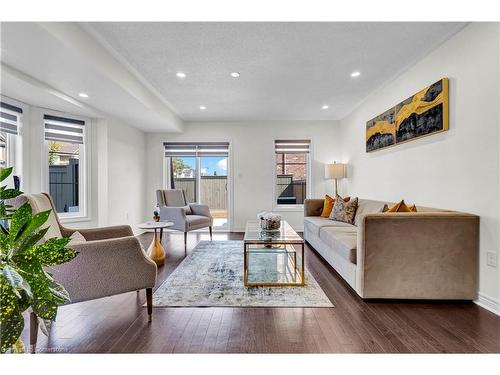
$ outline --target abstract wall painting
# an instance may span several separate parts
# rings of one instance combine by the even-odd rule
[[[371,152],[433,134],[445,131],[449,129],[448,111],[449,103],[448,78],[444,78],[439,81],[425,88],[411,97],[399,103],[394,107],[370,120],[366,124],[366,151]]]

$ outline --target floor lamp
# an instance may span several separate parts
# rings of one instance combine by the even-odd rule
[[[328,179],[334,179],[335,181],[335,195],[337,195],[338,191],[338,179],[341,179],[345,177],[345,173],[346,165],[342,163],[338,163],[334,162],[333,164],[326,164],[325,167],[325,178]]]

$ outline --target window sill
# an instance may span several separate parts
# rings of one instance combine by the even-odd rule
[[[67,224],[83,222],[88,222],[92,221],[90,217],[86,216],[69,216],[63,217],[59,216],[59,221],[63,224]]]
[[[301,212],[304,210],[304,206],[302,205],[277,205],[273,207],[273,212]]]

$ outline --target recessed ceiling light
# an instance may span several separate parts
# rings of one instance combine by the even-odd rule
[[[183,72],[177,72],[176,75],[179,79],[183,79],[186,78],[186,74]]]
[[[202,105],[202,106],[199,107],[201,111],[202,110],[206,110],[207,108],[207,107]]]
[[[354,78],[360,76],[361,73],[359,71],[355,71],[351,73],[351,77]]]
[[[321,108],[324,110],[328,109],[330,107],[327,105],[323,105]]]
[[[237,72],[234,72],[230,73],[230,76],[234,78],[238,78],[240,75],[241,74]]]
[[[83,93],[79,93],[78,96],[84,98],[88,98],[89,97],[88,94],[81,92]]]

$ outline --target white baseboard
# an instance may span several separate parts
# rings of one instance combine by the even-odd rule
[[[478,299],[474,301],[476,304],[500,316],[500,301],[496,299],[486,295],[485,294],[480,292],[478,295]]]

